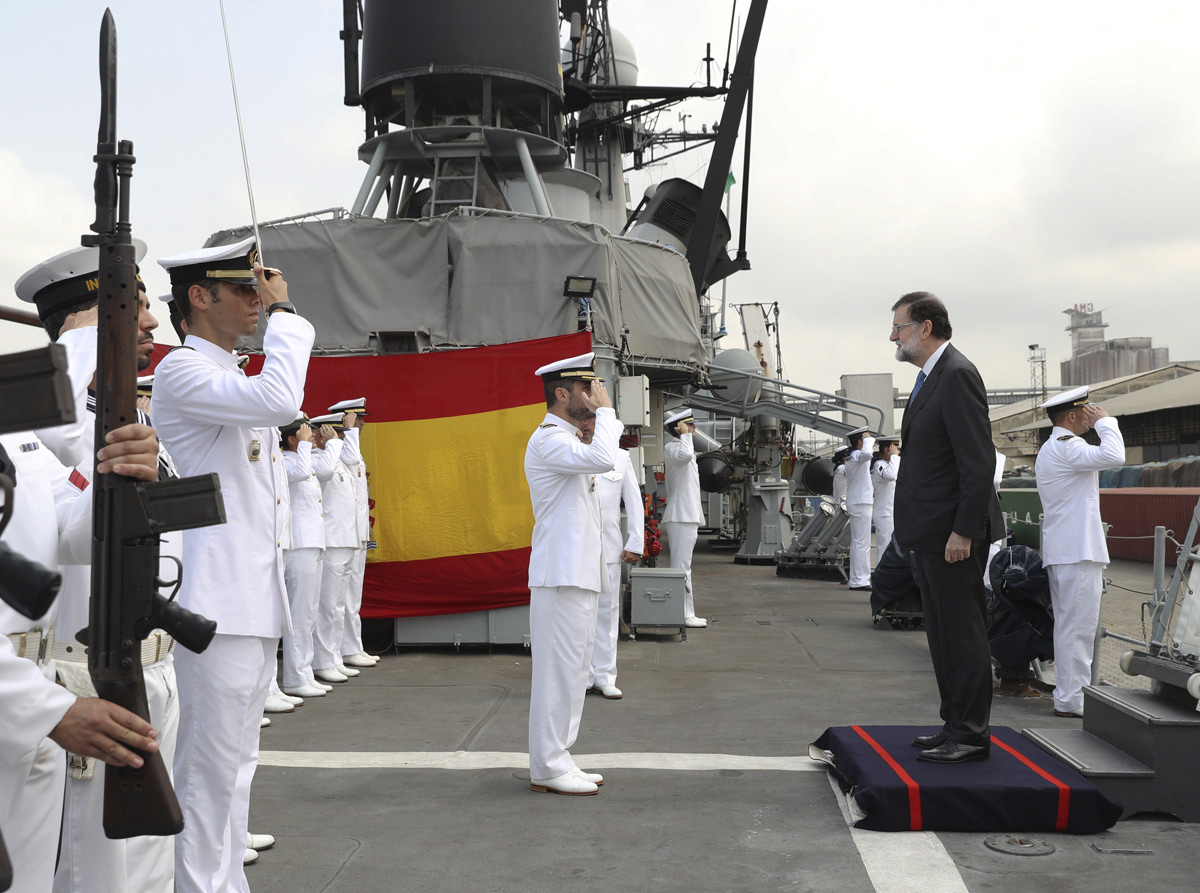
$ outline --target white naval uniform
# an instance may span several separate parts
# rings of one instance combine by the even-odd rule
[[[343,432],[341,452],[331,477],[322,487],[326,547],[323,562],[320,597],[314,633],[312,669],[331,669],[342,662],[342,643],[347,594],[355,552],[362,547],[358,531],[354,483],[355,469],[361,465],[356,432]]]
[[[364,652],[361,631],[361,609],[367,552],[366,545],[370,538],[368,476],[365,458],[361,455],[360,429],[355,428],[352,433],[361,461],[351,470],[355,472],[352,481],[354,485],[357,527],[361,545],[355,551],[352,561],[347,585],[341,653],[344,658]]]
[[[14,870],[12,893],[48,893],[51,889],[56,857],[65,775],[63,750],[47,737],[75,702],[75,696],[55,683],[55,667],[48,653],[39,661],[36,650],[28,657],[18,657],[6,636],[38,629],[47,630],[56,623],[57,601],[44,617],[30,621],[0,600],[0,731],[0,826]],[[55,501],[55,480],[61,476],[62,467],[32,432],[0,435],[0,440],[17,470],[13,514],[2,539],[15,552],[52,569],[59,563],[58,542],[64,514]]]
[[[623,427],[611,407],[598,408],[592,444],[582,444],[572,423],[549,412],[529,440],[523,462],[534,515],[529,571],[532,668],[529,723],[530,778],[543,781],[569,772],[576,766],[569,752],[582,711],[597,619],[598,594],[607,584],[599,502],[593,477],[613,468]]]
[[[832,493],[832,497],[836,506],[844,507],[847,485],[846,471],[845,464],[843,463],[835,467],[833,472]]]
[[[624,550],[641,555],[644,549],[644,511],[641,492],[629,454],[626,450],[619,450],[614,469],[597,476],[596,485],[601,511],[603,544],[608,584],[598,597],[597,627],[594,641],[588,687],[615,683],[617,675],[617,644],[620,612],[621,556]],[[628,532],[623,545],[621,534],[621,502],[625,504]]]
[[[662,516],[661,526],[667,535],[670,558],[670,567],[683,569],[685,574],[685,617],[695,617],[692,571],[692,557],[699,527],[704,521],[697,462],[692,433],[685,433],[663,445],[667,500]]]
[[[236,355],[192,334],[156,368],[154,406],[156,427],[183,476],[218,472],[228,522],[184,532],[184,559],[187,570],[179,597],[180,604],[217,622],[219,633],[201,656],[181,649],[175,656],[182,718],[175,763],[176,787],[186,826],[176,840],[176,882],[178,893],[207,893],[247,890],[242,864],[249,808],[247,779],[256,764],[262,709],[275,661],[274,641],[291,628],[281,551],[285,518],[272,462],[282,462],[276,428],[294,421],[301,405],[308,360],[315,333],[311,324],[293,313],[276,313],[268,319],[263,345],[265,359],[261,374],[248,379],[237,366]]]
[[[299,441],[295,451],[284,451],[283,456],[288,477],[291,509],[292,548],[284,552],[285,579],[292,619],[292,632],[283,637],[283,687],[300,688],[315,681],[312,672],[313,632],[320,593],[321,570],[325,543],[321,485],[313,461],[318,454],[324,458],[326,451],[315,450],[312,442]]]
[[[894,455],[887,460],[874,458],[871,463],[871,477],[873,488],[873,500],[872,519],[876,534],[876,562],[881,557],[892,537],[894,526],[893,516],[895,485],[900,463],[900,456]]]
[[[109,840],[103,832],[104,766],[93,759],[92,778],[67,778],[64,802],[61,851],[54,881],[54,893],[171,893],[174,886],[174,838],[148,835],[124,840]],[[59,598],[59,618],[56,639],[56,665],[65,678],[84,679],[83,693],[91,694],[85,647],[74,635],[89,624],[91,593],[91,537],[64,539],[63,561],[73,563],[61,568],[63,583]],[[150,723],[158,732],[159,752],[171,774],[179,720],[176,676],[167,635],[156,633],[147,640],[158,659],[142,665]],[[94,456],[88,449],[67,479],[67,491],[74,489],[90,531]],[[172,557],[182,560],[182,533],[175,531],[160,537],[160,579],[175,580],[179,570]],[[85,442],[91,442],[95,427],[94,400],[89,400],[85,409]],[[177,476],[173,462],[165,447],[160,444],[160,475]],[[139,412],[139,421],[146,425],[152,422]]]
[[[863,438],[862,449],[850,450],[845,462],[847,512],[850,519],[851,536],[848,586],[853,587],[869,587],[871,568],[870,554],[873,495],[870,467],[875,439],[868,436]]]
[[[1094,640],[1098,624],[1103,583],[1102,574],[1109,558],[1099,507],[1098,471],[1121,466],[1125,458],[1124,442],[1115,418],[1101,417],[1094,426],[1102,444],[1094,446],[1064,428],[1055,427],[1035,458],[1035,473],[1044,515],[1042,525],[1042,561],[1048,572],[1054,616],[1055,679],[1054,704],[1058,711],[1073,712],[1083,708],[1083,686],[1090,683]]]
[[[60,333],[57,343],[66,349],[67,368],[76,415],[75,423],[36,431],[39,438],[66,468],[78,465],[93,454],[93,439],[94,425],[89,421],[87,407],[88,391],[96,370],[98,345],[98,328],[92,325]]]

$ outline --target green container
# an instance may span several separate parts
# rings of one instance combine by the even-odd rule
[[[1035,487],[1027,489],[1001,489],[999,493],[1001,509],[1004,515],[1006,528],[1013,531],[1012,544],[1021,544],[1040,550],[1040,532],[1043,512],[1038,492]]]

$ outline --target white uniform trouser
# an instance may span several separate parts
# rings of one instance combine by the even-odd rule
[[[54,879],[53,893],[171,893],[174,888],[174,836],[143,836],[120,840],[107,839],[103,829],[103,810],[105,765],[97,760],[92,779],[67,779],[66,783],[59,864]],[[158,731],[159,751],[170,775],[175,754],[179,720],[179,704],[173,657],[143,669],[151,725]]]
[[[881,558],[891,540],[894,529],[893,516],[891,512],[875,513],[872,518],[875,529],[876,563]]]
[[[283,687],[298,688],[315,681],[312,671],[313,651],[313,639],[321,590],[323,556],[324,550],[317,548],[303,548],[284,551],[284,573],[293,626],[292,635],[283,637]]]
[[[1077,711],[1083,707],[1083,686],[1090,683],[1094,645],[1099,619],[1105,564],[1084,561],[1079,563],[1047,565],[1054,617],[1054,658],[1056,686],[1053,693],[1055,709],[1066,712]]]
[[[326,548],[322,568],[320,598],[313,639],[313,650],[312,668],[317,669],[330,669],[342,662],[341,651],[346,595],[355,550],[351,548]]]
[[[217,634],[205,652],[199,655],[180,649],[175,655],[180,707],[180,721],[175,762],[175,788],[184,816],[185,828],[175,839],[176,893],[242,893],[248,889],[242,865],[248,821],[249,787],[256,764],[263,705],[274,665],[275,640],[263,637]]]
[[[361,632],[361,621],[360,612],[362,603],[366,558],[366,548],[355,549],[351,565],[347,587],[344,620],[344,627],[341,654],[346,657],[364,652]]]
[[[663,522],[662,526],[667,535],[670,559],[670,567],[684,570],[685,580],[685,617],[696,617],[692,579],[692,555],[698,535],[699,524],[687,522]]]
[[[846,506],[850,520],[851,538],[849,558],[849,575],[848,586],[853,587],[869,587],[871,566],[870,559],[870,542],[872,506],[870,503],[861,503]]]
[[[0,827],[13,868],[14,875],[11,893],[47,893],[52,887],[58,841],[58,830],[61,824],[65,758],[63,750],[47,737],[35,748],[19,759],[0,762]],[[50,680],[54,678],[53,661],[43,667]]]
[[[607,589],[598,594],[597,622],[593,645],[588,687],[615,683],[617,675],[617,647],[619,628],[620,594],[622,563],[607,563]]]
[[[529,718],[529,746],[531,779],[544,780],[567,773],[576,765],[568,750],[575,742],[582,712],[596,626],[598,593],[574,587],[531,587],[530,618],[532,673]]]

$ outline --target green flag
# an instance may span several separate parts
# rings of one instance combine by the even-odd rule
[[[731,171],[728,175],[726,185],[724,192],[728,193],[731,188],[736,182],[735,177]]]

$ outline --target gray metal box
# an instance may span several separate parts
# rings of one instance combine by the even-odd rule
[[[684,606],[685,590],[685,578],[683,569],[661,567],[648,568],[632,568],[630,572],[631,583],[630,626],[631,638],[635,637],[638,626],[653,627],[679,627],[682,639],[686,641],[685,610]]]

